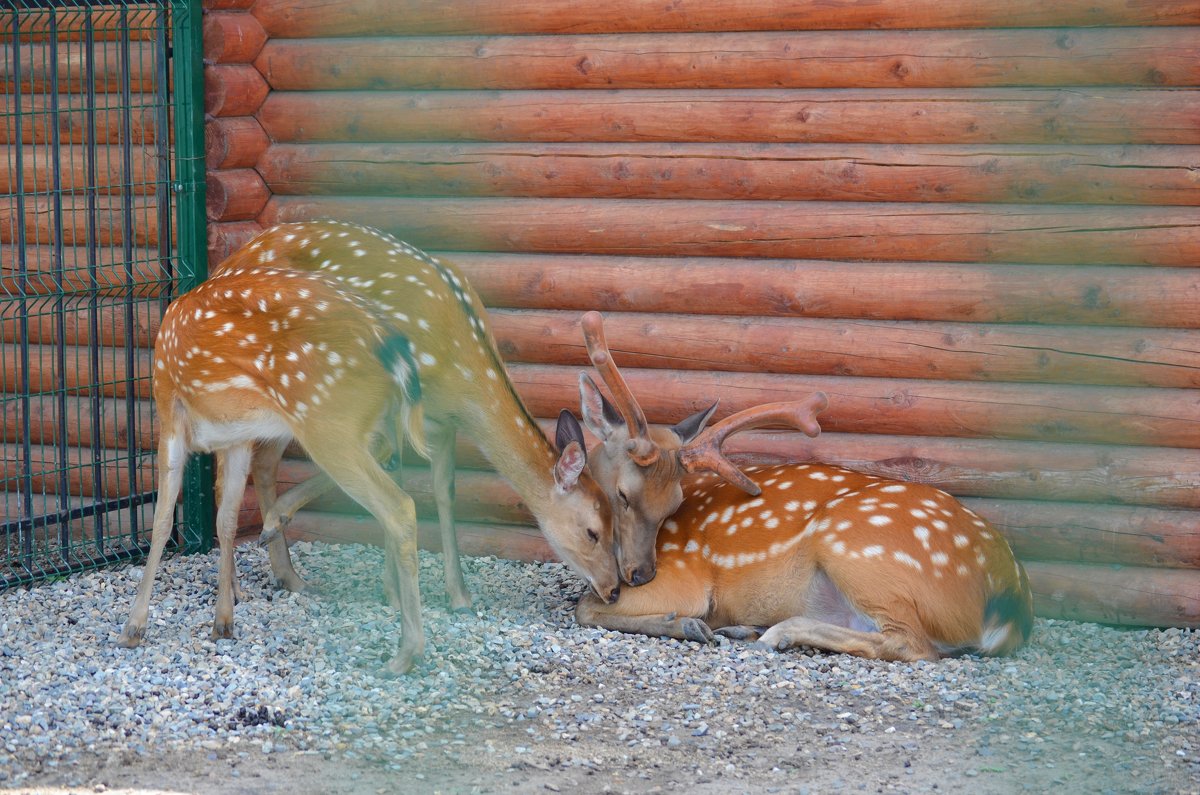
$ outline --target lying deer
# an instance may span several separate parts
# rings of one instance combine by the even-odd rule
[[[551,544],[590,584],[602,602],[615,600],[618,584],[607,499],[587,474],[582,430],[568,412],[560,420],[558,439],[561,452],[554,452],[512,391],[505,393],[494,349],[470,296],[432,261],[418,267],[424,284],[438,287],[437,295],[412,316],[357,295],[323,275],[285,267],[290,258],[311,257],[319,245],[336,258],[373,255],[399,263],[399,244],[382,236],[329,223],[270,230],[233,255],[212,278],[168,306],[155,345],[154,398],[161,426],[159,491],[150,550],[136,598],[118,643],[136,647],[144,635],[154,576],[169,534],[187,452],[216,451],[221,474],[217,529],[221,547],[214,638],[232,637],[234,592],[233,535],[256,441],[275,452],[294,437],[327,476],[376,517],[385,530],[385,547],[401,601],[403,638],[387,669],[402,674],[422,655],[424,644],[417,579],[416,522],[414,501],[386,475],[371,452],[371,436],[397,401],[402,426],[418,451],[437,458],[440,443],[428,440],[424,421],[431,396],[427,384],[450,396],[439,412],[494,429],[489,443],[539,519]],[[383,277],[404,283],[399,272]]]
[[[714,632],[783,648],[801,645],[889,660],[931,659],[957,653],[1008,654],[1023,645],[1032,629],[1032,600],[1026,574],[1000,533],[948,494],[930,486],[885,479],[834,466],[806,463],[750,468],[743,474],[719,454],[722,442],[734,430],[768,424],[792,424],[816,436],[815,416],[827,403],[821,393],[794,404],[771,404],[742,412],[689,441],[676,432],[650,429],[608,352],[598,314],[584,318],[589,353],[621,407],[615,410],[589,381],[581,379],[584,420],[603,441],[588,464],[607,493],[618,495],[614,508],[619,550],[646,564],[646,538],[655,538],[650,565],[659,573],[640,587],[625,588],[616,602],[607,605],[586,594],[575,609],[580,624],[634,633],[710,642]],[[711,470],[685,490],[679,485],[685,471]]]

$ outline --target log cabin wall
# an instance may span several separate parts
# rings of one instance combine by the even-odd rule
[[[1200,625],[1200,14],[1197,0],[883,0],[867,4],[736,0],[707,4],[616,0],[603,6],[536,0],[426,2],[258,0],[246,12],[266,34],[252,64],[270,89],[252,115],[264,134],[233,167],[248,185],[250,163],[272,193],[255,217],[225,216],[212,237],[214,250],[227,251],[253,226],[328,216],[372,224],[461,265],[486,301],[513,380],[538,417],[578,405],[575,378],[587,362],[577,318],[587,309],[605,311],[610,344],[652,422],[674,422],[719,396],[721,416],[755,404],[825,390],[831,401],[818,439],[780,432],[749,433],[732,441],[745,463],[814,459],[942,486],[1002,528],[1029,569],[1039,614],[1133,624]],[[548,553],[513,492],[464,444],[456,500],[466,550],[536,558]],[[369,522],[335,515],[352,507],[332,497],[292,525],[301,535],[371,537]],[[404,478],[427,518],[434,514],[427,473],[410,468]],[[309,473],[302,461],[289,461],[284,481]]]

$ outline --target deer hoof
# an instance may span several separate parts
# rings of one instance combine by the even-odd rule
[[[145,626],[132,626],[127,623],[117,641],[117,645],[124,648],[135,648],[139,646],[144,637],[145,631]]]
[[[719,628],[714,630],[715,634],[723,636],[733,640],[748,642],[752,642],[758,640],[766,628],[746,625],[735,625]]]
[[[233,627],[233,621],[228,622],[215,622],[211,635],[212,640],[231,640],[234,638]]]
[[[680,620],[680,625],[686,639],[701,643],[711,644],[714,640],[714,636],[710,627],[703,621],[699,619],[689,617]]]

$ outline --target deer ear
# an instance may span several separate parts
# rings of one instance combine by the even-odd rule
[[[624,421],[617,410],[604,396],[590,376],[586,373],[581,373],[579,377],[581,408],[584,424],[602,441],[607,441],[619,426],[624,425]]]
[[[560,453],[564,451],[571,442],[577,443],[581,449],[586,449],[583,431],[577,419],[568,409],[562,409],[558,418],[555,436],[555,444]]]
[[[717,407],[719,398],[711,406],[692,415],[675,425],[671,426],[671,430],[680,438],[681,443],[686,444],[693,440],[704,428]]]
[[[586,463],[586,455],[581,444],[572,440],[562,451],[554,467],[554,479],[559,490],[564,493],[568,492],[575,488]]]

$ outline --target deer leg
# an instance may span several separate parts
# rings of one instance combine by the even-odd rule
[[[432,432],[428,437],[432,452],[431,469],[441,535],[446,590],[450,609],[455,612],[470,613],[472,601],[462,573],[454,515],[455,474],[455,426],[448,424],[442,425],[428,423]]]
[[[416,536],[416,514],[413,499],[393,482],[364,445],[343,444],[324,446],[306,445],[304,445],[317,464],[350,496],[373,515],[385,530],[385,552],[389,567],[394,566],[401,606],[402,637],[396,655],[388,662],[386,670],[391,674],[403,674],[410,670],[423,653],[425,644],[421,617]]]
[[[768,628],[764,626],[736,625],[732,625],[715,629],[713,633],[735,640],[749,642],[757,640]]]
[[[576,619],[579,624],[627,633],[658,637],[662,636],[705,643],[714,642],[713,632],[704,619],[708,611],[708,598],[703,585],[697,581],[681,583],[672,581],[671,573],[675,570],[665,568],[647,585],[623,589],[616,603],[606,604],[590,591],[583,595],[576,607]],[[664,607],[675,609],[664,613]]]
[[[158,459],[160,470],[158,481],[158,495],[154,513],[151,546],[144,565],[133,606],[117,642],[122,647],[133,648],[139,645],[144,636],[148,617],[148,609],[156,573],[166,544],[170,538],[176,502],[182,487],[183,471],[187,456],[184,433],[181,424],[171,425],[168,418],[164,417],[163,430],[160,441]],[[160,409],[160,416],[166,413]]]
[[[212,635],[214,639],[232,639],[234,621],[233,614],[236,577],[234,562],[234,545],[239,510],[244,494],[252,458],[252,445],[248,443],[233,446],[217,453],[221,463],[220,499],[218,507],[216,523],[219,543],[218,590]]]
[[[869,632],[851,629],[803,616],[795,616],[773,626],[759,639],[762,644],[780,651],[797,646],[807,646],[833,652],[850,654],[866,658],[894,661],[936,660],[939,656],[932,645],[898,629],[890,629],[878,632]]]
[[[252,466],[252,470],[261,513],[263,518],[263,532],[260,536],[260,543],[267,547],[273,576],[279,586],[288,591],[297,592],[306,589],[306,583],[293,567],[286,540],[278,530],[289,519],[299,505],[286,514],[286,518],[281,521],[277,498],[277,470],[287,445],[287,440],[279,440],[273,443],[267,443],[255,449]],[[269,521],[275,530],[267,534]]]

